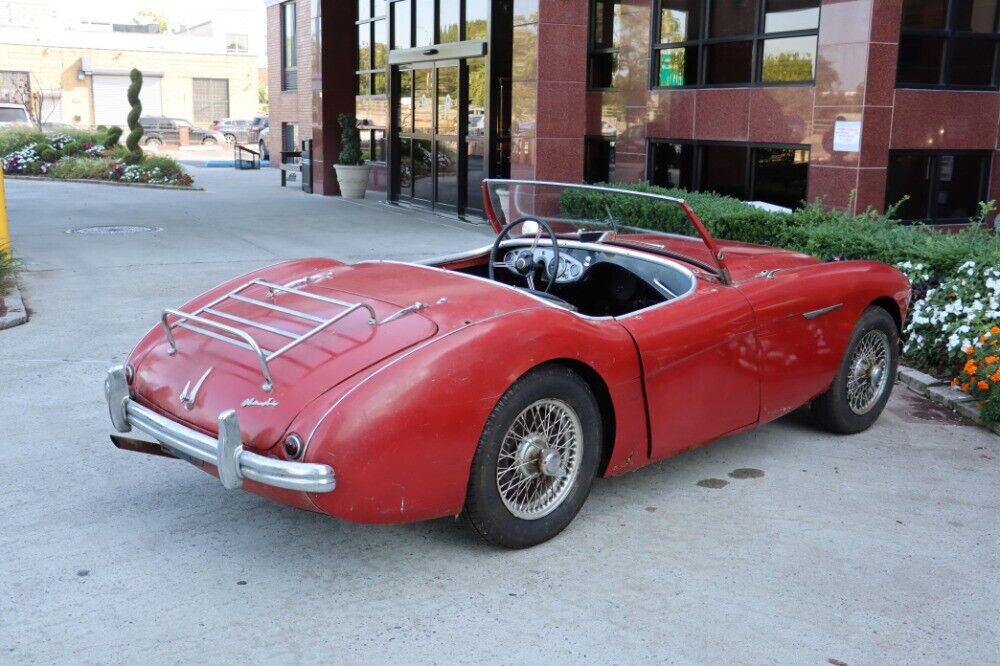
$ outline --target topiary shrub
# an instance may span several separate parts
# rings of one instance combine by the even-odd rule
[[[79,154],[82,150],[82,146],[76,141],[72,141],[64,146],[62,150],[64,156],[71,157]]]
[[[103,142],[104,148],[110,149],[117,145],[123,133],[122,127],[117,126],[113,126],[107,130],[107,136]]]
[[[141,72],[133,67],[130,74],[131,83],[127,92],[127,98],[131,106],[127,119],[130,132],[126,140],[126,146],[132,156],[133,163],[141,161],[142,153],[139,144],[144,132],[139,120],[142,110],[140,96],[143,80]]]
[[[53,163],[58,161],[62,156],[60,152],[50,146],[46,146],[39,149],[38,153],[40,158],[47,163]]]
[[[353,114],[341,113],[338,117],[338,122],[342,130],[341,137],[341,147],[338,164],[346,166],[360,166],[364,164],[364,159],[361,153],[360,144],[360,135],[357,126],[357,119]]]

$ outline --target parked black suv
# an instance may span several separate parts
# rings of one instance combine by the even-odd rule
[[[218,145],[224,143],[225,139],[220,133],[210,130],[197,128],[189,121],[180,118],[158,117],[149,116],[140,117],[139,121],[144,130],[144,134],[141,144],[154,149],[165,144],[180,145],[180,128],[187,127],[189,135],[189,144]]]

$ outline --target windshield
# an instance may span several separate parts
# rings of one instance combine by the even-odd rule
[[[541,182],[491,179],[486,181],[485,193],[487,210],[492,226],[498,231],[508,224],[526,217],[547,222],[559,236],[631,247],[654,253],[680,258],[726,279],[724,264],[713,239],[693,211],[680,199],[654,193],[610,187]],[[521,234],[519,224],[510,231],[513,238]]]
[[[28,122],[29,120],[26,110],[22,108],[8,108],[0,108],[0,122],[5,122],[9,123],[18,122]]]

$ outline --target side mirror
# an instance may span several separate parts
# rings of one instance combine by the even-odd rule
[[[538,236],[540,233],[540,226],[537,221],[528,219],[523,222],[521,232],[523,236]]]

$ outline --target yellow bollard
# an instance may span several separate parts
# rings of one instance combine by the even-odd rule
[[[11,253],[9,229],[6,207],[6,203],[3,174],[2,168],[0,168],[0,252],[6,253],[9,257]]]

